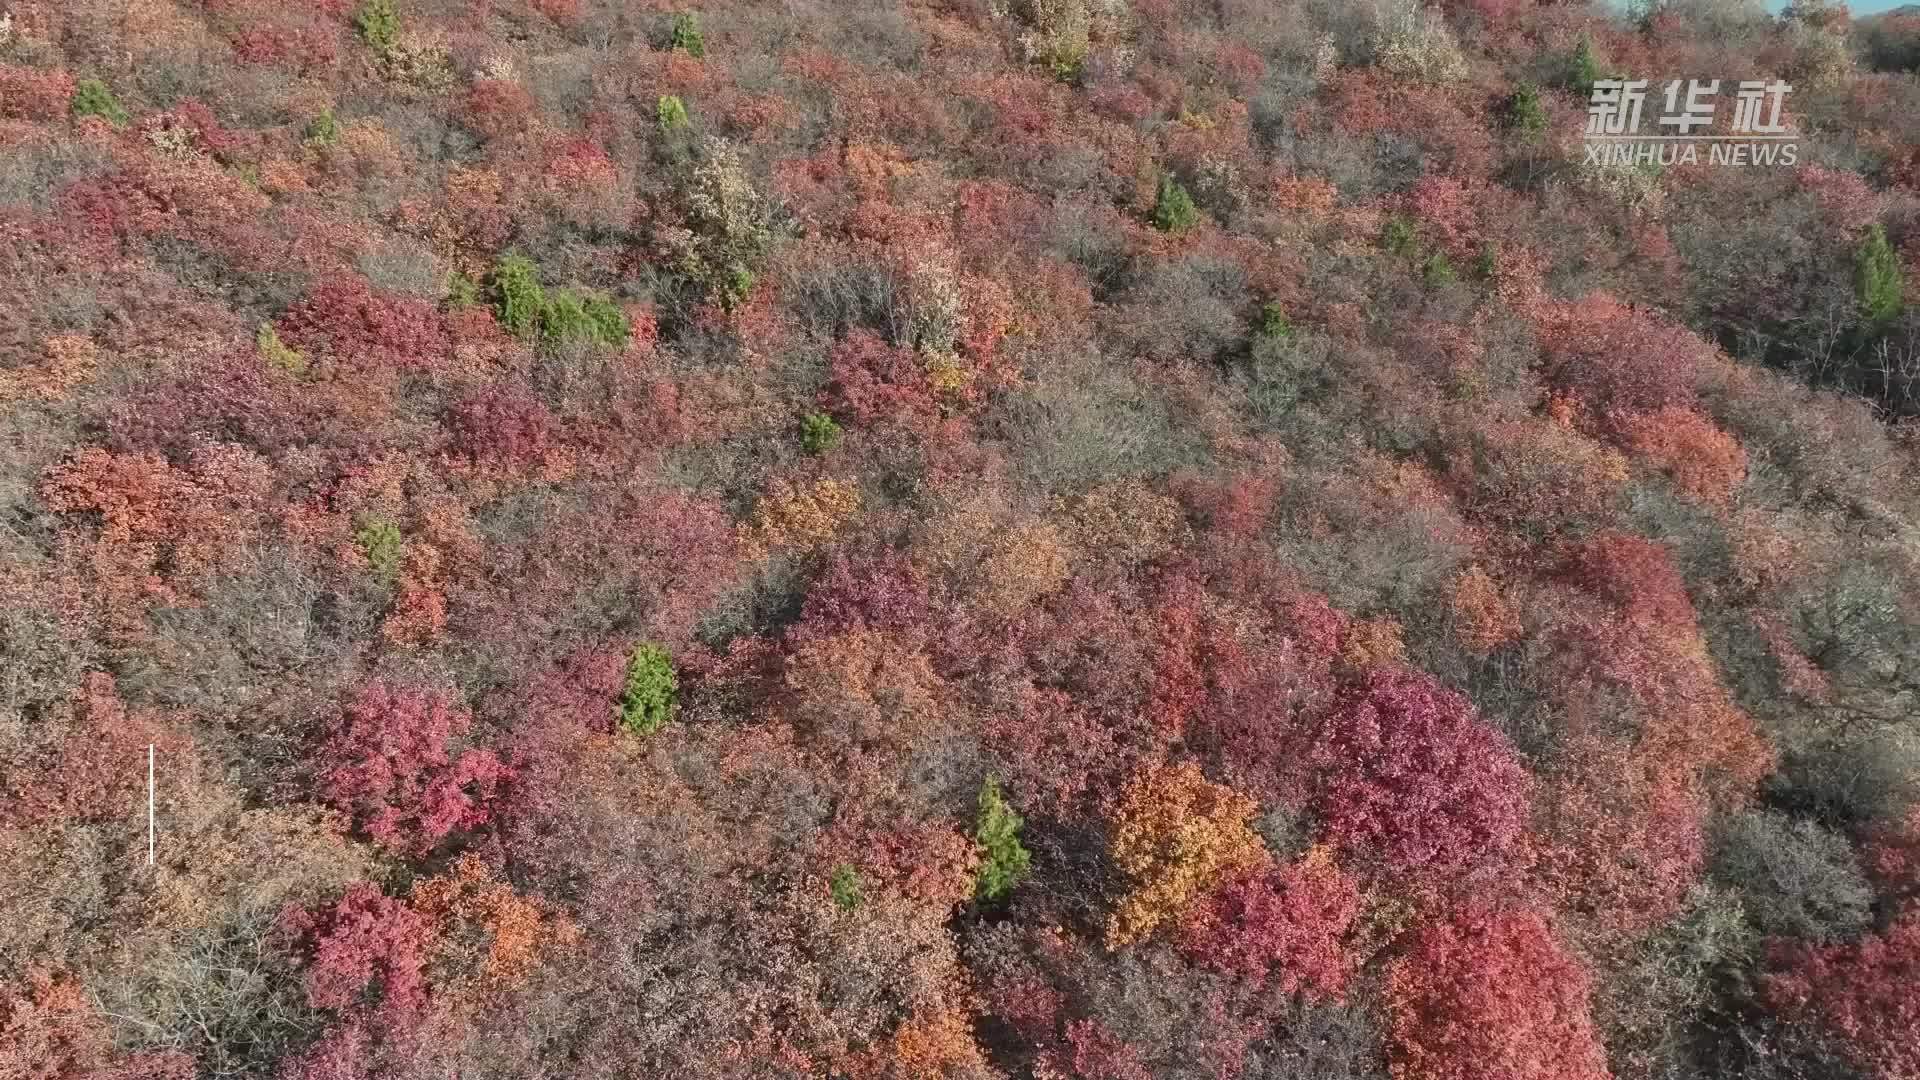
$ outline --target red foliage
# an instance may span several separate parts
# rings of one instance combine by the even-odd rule
[[[372,1074],[376,1052],[364,1021],[354,1019],[337,1023],[301,1055],[288,1059],[280,1074],[285,1080],[363,1080]]]
[[[1360,896],[1356,882],[1321,853],[1277,869],[1256,872],[1230,880],[1195,907],[1182,933],[1181,948],[1195,962],[1248,980],[1256,986],[1315,997],[1339,997],[1354,969],[1354,959],[1345,948],[1345,939],[1360,911]]]
[[[75,982],[36,971],[25,987],[0,986],[0,1076],[33,1080],[80,1076],[97,1066],[108,1042],[107,1035],[93,1014],[83,989]]]
[[[1148,706],[1149,717],[1169,738],[1178,739],[1184,735],[1187,722],[1203,706],[1206,688],[1202,664],[1224,660],[1229,667],[1238,667],[1239,646],[1213,625],[1203,625],[1203,596],[1190,582],[1179,581],[1169,590],[1170,595],[1158,613],[1158,644]]]
[[[1420,145],[1435,164],[1429,172],[1472,178],[1488,176],[1494,159],[1494,146],[1483,117],[1474,115],[1467,96],[1432,93],[1427,88],[1392,77],[1375,67],[1342,68],[1331,80],[1326,105],[1336,131],[1365,137],[1377,132],[1387,131]]]
[[[579,18],[581,10],[581,0],[532,0],[534,8],[557,23],[570,23]]]
[[[1625,458],[1554,420],[1493,421],[1473,432],[1473,448],[1456,452],[1450,463],[1450,476],[1463,492],[1463,500],[1476,512],[1502,522],[1554,524],[1606,515],[1630,476]]]
[[[428,992],[424,971],[432,936],[427,922],[403,902],[384,895],[370,882],[356,882],[333,905],[317,908],[289,907],[280,914],[279,927],[284,934],[302,944],[308,964],[304,980],[309,1005],[343,1014],[371,1008],[383,1023],[405,1023],[418,1016],[427,1004]]]
[[[515,80],[477,79],[467,90],[464,109],[467,124],[489,138],[498,138],[523,131],[529,126],[538,108],[529,92]]]
[[[1112,793],[1145,761],[1167,753],[1169,732],[1155,721],[1148,705],[1150,688],[1139,674],[1154,668],[1152,613],[1134,597],[1119,597],[1074,581],[1041,609],[1026,613],[1003,633],[974,626],[960,628],[940,646],[944,665],[985,672],[995,685],[1008,687],[996,704],[991,747],[1011,782],[1032,783],[1034,793],[1075,794],[1069,801],[1082,811],[1101,793]],[[1021,785],[1023,803],[1030,788]]]
[[[1176,580],[1156,618],[1161,637],[1153,675],[1149,713],[1165,732],[1182,734],[1192,748],[1219,755],[1230,780],[1265,799],[1280,796],[1286,763],[1297,748],[1290,744],[1304,718],[1314,715],[1334,693],[1334,667],[1347,620],[1318,597],[1305,597],[1293,603],[1291,613],[1275,618],[1273,628],[1250,624],[1244,613],[1205,599],[1196,588]]]
[[[936,415],[938,407],[921,358],[910,349],[891,346],[871,331],[857,328],[833,346],[829,356],[830,385],[821,398],[822,404],[834,412],[863,424]]]
[[[1348,850],[1381,858],[1393,869],[1444,878],[1514,857],[1524,837],[1531,781],[1504,737],[1481,722],[1469,701],[1424,674],[1378,667],[1341,694],[1304,757],[1325,837]]]
[[[280,317],[276,328],[283,343],[310,356],[328,356],[348,367],[374,373],[432,366],[446,358],[450,344],[444,323],[435,307],[426,299],[377,294],[364,279],[345,275],[323,282]]]
[[[1093,812],[1099,795],[1115,786],[1132,754],[1123,744],[1118,732],[1104,725],[1068,693],[1052,688],[1028,688],[1009,706],[986,721],[983,734],[999,760],[1010,787],[1020,793],[1023,808],[1065,820],[1076,820]]]
[[[362,690],[337,721],[322,752],[321,789],[326,800],[353,817],[359,828],[384,846],[406,854],[424,854],[451,833],[484,825],[491,817],[490,802],[511,773],[490,750],[469,750],[453,758],[447,742],[467,733],[472,716],[443,695],[373,683]]]
[[[1079,1080],[1150,1080],[1152,1074],[1135,1050],[1095,1019],[1080,1019],[1067,1025],[1066,1038],[1070,1055],[1071,1075]]]
[[[55,209],[62,226],[67,233],[66,242],[77,246],[93,257],[105,259],[117,252],[117,245],[138,230],[142,209],[150,209],[143,193],[122,175],[81,179],[65,187],[55,197]]]
[[[143,632],[146,607],[152,603],[191,604],[188,590],[204,580],[230,545],[250,534],[273,478],[265,461],[236,445],[195,443],[185,470],[154,454],[114,454],[93,446],[82,450],[68,462],[49,471],[41,484],[41,495],[56,512],[96,515],[100,527],[88,540],[74,545],[83,554],[84,579],[118,635],[134,639]]]
[[[235,56],[244,63],[266,65],[287,65],[302,73],[332,68],[339,59],[338,33],[323,28],[311,26],[273,26],[256,24],[242,29],[231,38]]]
[[[1809,1015],[1842,1040],[1841,1047],[1859,1066],[1881,1080],[1907,1080],[1920,1075],[1920,907],[1909,907],[1883,933],[1870,935],[1855,943],[1828,946],[1782,945],[1772,959],[1777,972],[1765,980],[1765,995],[1774,1009],[1787,1016]]]
[[[1630,622],[1691,629],[1696,618],[1683,581],[1668,549],[1660,543],[1634,534],[1606,532],[1582,542],[1569,556],[1566,573],[1574,581],[1604,598]]]
[[[1555,305],[1541,316],[1539,333],[1543,354],[1542,374],[1550,387],[1576,399],[1602,431],[1612,432],[1628,415],[1694,405],[1694,383],[1704,365],[1711,362],[1713,347],[1686,329],[1599,292],[1574,302]]]
[[[188,98],[177,102],[166,112],[151,118],[151,122],[164,127],[183,129],[192,132],[195,146],[217,155],[228,154],[245,142],[243,134],[227,129],[208,105],[198,99]]]
[[[1197,518],[1207,527],[1228,537],[1244,539],[1258,534],[1272,512],[1278,489],[1277,481],[1269,476],[1247,473],[1216,481],[1194,477],[1176,477],[1173,491]]]
[[[906,557],[890,548],[872,552],[837,552],[808,592],[800,620],[787,634],[797,643],[861,629],[901,631],[924,625],[930,612],[927,583]]]
[[[193,1059],[179,1051],[146,1051],[115,1060],[112,1050],[112,1034],[105,1021],[93,1008],[83,987],[71,979],[33,971],[23,987],[0,985],[0,1076],[10,1080],[190,1080],[196,1074]]]
[[[438,549],[428,544],[421,543],[408,546],[391,606],[382,624],[382,634],[389,642],[406,647],[419,647],[435,643],[445,631],[447,619],[447,603],[441,571],[442,558]]]
[[[1490,191],[1483,185],[1466,183],[1455,178],[1428,173],[1405,196],[1407,208],[1424,227],[1426,237],[1448,255],[1456,265],[1465,265],[1479,253],[1484,243],[1480,222],[1489,209]]]
[[[736,582],[738,539],[732,522],[717,504],[640,478],[623,488],[587,489],[596,496],[560,508],[520,541],[490,546],[491,569],[484,582],[451,593],[447,611],[449,632],[533,664],[538,671],[563,652],[573,634],[580,586],[589,580],[622,590],[625,626],[674,648],[687,639],[702,614]]]
[[[1746,479],[1748,458],[1739,441],[1694,410],[1672,407],[1650,414],[1632,414],[1618,421],[1624,448],[1644,457],[1669,476],[1680,490],[1714,507],[1730,506],[1735,489]]]
[[[1707,803],[1687,782],[1686,763],[1667,761],[1621,742],[1576,735],[1563,747],[1540,798],[1541,857],[1539,870],[1560,911],[1576,917],[1606,945],[1627,943],[1681,912],[1705,858]]]
[[[559,141],[542,169],[548,185],[558,190],[572,192],[607,190],[617,182],[618,174],[610,156],[594,138],[582,137]]]
[[[1510,18],[1535,6],[1538,0],[1444,0],[1440,7],[1450,13],[1470,12],[1490,22],[1497,22]]]
[[[1744,799],[1774,767],[1774,751],[1750,716],[1733,704],[1702,638],[1691,620],[1678,624],[1596,613],[1571,619],[1556,632],[1557,661],[1563,667],[1550,684],[1565,695],[1571,713],[1576,717],[1598,707],[1604,715],[1627,703],[1633,708],[1628,718],[1638,721],[1639,752],[1674,775],[1718,798]],[[1593,698],[1593,689],[1624,690],[1625,701]]]
[[[0,64],[0,118],[46,122],[67,116],[75,85],[73,77],[62,69],[45,70]]]
[[[1810,195],[1836,231],[1852,234],[1873,223],[1880,217],[1885,199],[1858,173],[1843,169],[1831,169],[1809,162],[1805,167],[1794,170],[1794,177]]]
[[[176,376],[156,381],[115,403],[104,420],[114,446],[181,455],[210,437],[227,437],[267,453],[302,444],[337,446],[379,441],[380,433],[355,422],[354,406],[380,401],[366,384],[348,384],[352,397],[282,378],[262,363],[251,341],[215,355],[186,362]]]
[[[518,470],[538,464],[549,450],[553,420],[547,407],[524,384],[510,383],[491,387],[461,401],[451,409],[447,424],[451,434],[451,451],[462,460],[475,464],[492,463]]]
[[[1544,918],[1529,910],[1500,910],[1476,904],[1418,928],[1389,978],[1391,1060],[1395,1077],[1425,1080],[1603,1080],[1610,1075],[1589,1012],[1589,980],[1581,966],[1559,945]]]
[[[616,702],[624,683],[628,655],[615,647],[574,652],[551,670],[534,677],[516,703],[515,711],[529,719],[520,726],[530,731],[548,727],[559,731],[558,741],[571,743],[590,733],[611,733],[616,719]]]
[[[121,257],[123,244],[135,237],[164,236],[218,249],[238,265],[283,265],[284,250],[269,256],[248,238],[259,234],[256,217],[271,204],[264,194],[202,155],[175,158],[155,155],[123,160],[119,170],[74,181],[58,191],[53,201],[66,242],[95,260]]]
[[[88,674],[73,696],[74,720],[67,735],[53,749],[44,769],[23,769],[0,774],[7,800],[0,802],[0,808],[17,811],[27,820],[99,821],[116,819],[140,799],[145,779],[137,765],[143,764],[149,745],[156,745],[164,753],[181,751],[188,744],[167,722],[169,718],[149,711],[129,711],[118,695],[112,676],[98,672]]]
[[[1821,131],[1858,151],[1800,171],[1672,169],[1634,210],[1616,185],[1533,182],[1567,164],[1585,103],[1554,88],[1542,139],[1507,130],[1512,79],[1561,65],[1584,35],[1607,71],[1798,70],[1827,43],[1786,30],[1705,41],[1700,12],[1662,12],[1653,33],[1570,3],[1439,0],[1468,70],[1441,87],[1367,58],[1352,5],[1171,0],[893,3],[825,28],[767,0],[712,10],[705,57],[661,46],[676,0],[401,0],[395,47],[360,39],[360,0],[0,0],[0,382],[8,527],[0,562],[1,906],[0,969],[37,949],[114,1000],[153,953],[154,911],[92,856],[126,851],[147,742],[162,746],[161,843],[265,831],[288,865],[235,893],[216,878],[155,878],[206,927],[235,926],[271,891],[304,965],[261,969],[325,1014],[258,1071],[293,1080],[463,1075],[1122,1080],[1362,1075],[1380,1055],[1374,1021],[1390,1018],[1396,1080],[1596,1080],[1604,1074],[1575,951],[1612,979],[1602,995],[1621,1070],[1660,1071],[1755,1003],[1723,979],[1653,1047],[1630,1004],[1647,951],[1699,886],[1710,820],[1749,799],[1774,759],[1728,686],[1781,682],[1780,717],[1816,725],[1848,681],[1787,624],[1839,566],[1899,533],[1908,440],[1843,395],[1802,393],[1803,364],[1732,364],[1704,335],[1781,352],[1844,288],[1858,227],[1879,219],[1920,267],[1915,185],[1911,78],[1836,68],[1818,96]],[[1788,950],[1768,986],[1780,1013],[1854,1045],[1861,1068],[1915,1080],[1913,982],[1920,816],[1856,834],[1883,921],[1869,940]],[[122,1080],[176,1066],[112,1047],[165,1034],[87,1007],[82,986],[0,985],[0,1080]],[[634,327],[628,349],[588,353],[505,333],[487,305],[444,302],[431,285],[445,271],[478,281],[516,244],[559,282],[619,293]],[[1033,872],[1010,904],[950,927],[977,887],[972,797],[990,774],[1023,817]],[[1635,480],[1679,491],[1730,534],[1728,581],[1682,579],[1675,547],[1633,533]],[[614,729],[628,659],[639,641],[666,647],[679,677],[676,721],[648,738]],[[658,239],[684,214],[704,220],[696,245],[752,264],[742,303],[702,302]],[[1427,289],[1413,260],[1378,258],[1385,215],[1405,215],[1464,280]],[[76,75],[106,79],[139,122],[72,117]],[[1206,214],[1185,231],[1152,225],[1159,176],[1178,176]],[[257,805],[301,778],[337,833]],[[816,408],[848,428],[831,454],[803,454],[797,414]],[[1694,607],[1759,631],[1753,650],[1710,649]],[[696,146],[660,131],[653,104],[672,93],[692,107]],[[562,930],[539,895],[565,903],[583,930],[579,952],[545,951]],[[1313,847],[1295,862],[1265,843],[1296,820]],[[1775,233],[1819,265],[1747,257]],[[314,717],[304,761],[261,757]],[[1862,348],[1813,374],[1839,378],[1887,356]],[[367,858],[391,872],[339,894]],[[305,137],[330,109],[338,139]]]
[[[1909,809],[1904,818],[1877,826],[1869,832],[1862,851],[1864,865],[1884,894],[1901,901],[1920,900],[1920,805]]]

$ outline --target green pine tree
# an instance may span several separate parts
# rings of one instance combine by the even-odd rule
[[[1568,61],[1565,77],[1566,85],[1584,97],[1590,96],[1595,81],[1605,77],[1590,39],[1583,35]]]
[[[377,580],[384,585],[390,583],[398,576],[405,554],[404,536],[396,525],[384,519],[371,519],[356,531],[355,540],[370,565]]]
[[[616,304],[604,297],[581,293],[568,289],[558,289],[548,293],[538,317],[541,337],[551,346],[584,341],[610,347],[618,347],[625,344],[629,330],[627,320]]]
[[[392,0],[364,0],[354,18],[356,28],[362,37],[375,52],[383,55],[392,48],[398,36],[399,22]]]
[[[1381,244],[1390,253],[1396,255],[1406,255],[1414,252],[1416,245],[1416,229],[1413,221],[1401,215],[1392,215],[1383,223],[1381,234]]]
[[[311,120],[305,129],[304,136],[306,144],[313,147],[327,147],[337,143],[339,136],[339,125],[330,107],[322,111]]]
[[[664,131],[673,131],[687,127],[690,123],[689,114],[683,100],[675,95],[663,95],[658,98],[656,109],[656,117],[659,127]]]
[[[806,453],[816,455],[824,453],[834,448],[842,437],[842,428],[831,416],[824,413],[810,413],[803,416],[801,423],[801,445]]]
[[[1269,302],[1262,307],[1259,327],[1257,332],[1260,337],[1277,340],[1282,340],[1292,337],[1293,328],[1283,306],[1277,302]]]
[[[1548,121],[1547,113],[1537,88],[1529,84],[1521,84],[1508,100],[1507,116],[1510,126],[1530,139],[1537,136],[1546,128]]]
[[[502,257],[493,271],[491,284],[492,300],[501,326],[515,335],[525,337],[535,332],[546,306],[546,296],[538,278],[537,267],[524,256],[510,254]]]
[[[655,734],[668,720],[677,697],[678,683],[668,652],[660,646],[644,642],[636,648],[630,660],[624,688],[618,705],[618,718],[621,726],[632,733],[643,736]]]
[[[1897,316],[1904,306],[1904,279],[1897,258],[1888,241],[1883,226],[1874,224],[1856,254],[1855,276],[1856,294],[1863,314],[1870,322],[1883,323]]]
[[[1190,195],[1185,188],[1170,176],[1163,176],[1160,182],[1152,217],[1153,224],[1162,231],[1173,232],[1182,231],[1197,223],[1199,213]]]
[[[988,777],[979,795],[979,817],[975,835],[976,842],[983,849],[983,860],[976,879],[976,896],[983,903],[995,903],[1003,899],[1030,871],[1030,854],[1019,841],[1019,832],[1025,821],[1004,801],[996,780]]]
[[[297,376],[305,373],[308,369],[308,362],[298,351],[284,344],[272,323],[261,322],[256,337],[257,348],[263,360],[275,367]]]
[[[697,13],[688,12],[675,15],[668,44],[671,49],[682,51],[695,58],[704,57],[705,50],[703,33],[700,26]]]
[[[829,891],[836,905],[843,910],[851,911],[859,906],[863,899],[859,875],[853,867],[844,864],[837,867],[833,872],[829,882]]]

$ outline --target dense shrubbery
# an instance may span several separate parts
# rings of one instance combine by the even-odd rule
[[[0,1077],[247,1080],[831,1077],[846,1080],[1912,1080],[1920,1066],[1920,585],[1920,317],[1904,293],[1920,259],[1920,19],[1845,17],[1831,4],[1660,3],[1632,16],[1564,3],[1091,0],[862,4],[183,0],[0,3],[0,927]],[[1647,130],[1669,78],[1720,77],[1725,121],[1735,79],[1788,79],[1798,166],[1591,167],[1579,138],[1596,79],[1648,79]],[[156,753],[154,866],[140,810],[147,748]]]
[[[507,255],[494,267],[490,281],[494,311],[501,326],[522,338],[536,336],[552,347],[579,342],[618,348],[626,343],[629,331],[627,319],[619,307],[605,297],[563,289],[549,291],[542,286],[535,265],[522,255]]]

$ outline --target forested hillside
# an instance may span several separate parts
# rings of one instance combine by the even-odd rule
[[[1920,14],[1852,21],[1837,4],[1678,0],[1636,10],[1511,0],[437,0],[0,0],[0,1080],[930,1080],[1915,1080],[1920,1077],[1920,426]],[[1669,80],[1720,80],[1724,131],[1737,82],[1780,82],[1795,164],[1595,162],[1585,146],[1595,82],[1646,79],[1649,131]]]

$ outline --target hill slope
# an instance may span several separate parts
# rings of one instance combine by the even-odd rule
[[[1899,60],[1920,36],[1893,16],[1856,35],[1841,9],[1805,3],[1777,22],[1738,4],[1673,3],[1635,24],[1575,5],[1473,0],[1431,9],[1312,0],[715,0],[696,9],[635,0],[0,0],[0,1076],[1245,1079],[1909,1078],[1920,1074],[1920,439],[1920,332],[1905,297],[1920,251],[1920,89]],[[1583,145],[1593,80],[1649,79],[1643,131],[1656,131],[1669,79],[1721,79],[1713,135],[1730,137],[1738,81],[1785,79],[1796,165],[1595,164]],[[149,866],[144,767],[152,747],[156,833]]]

